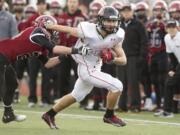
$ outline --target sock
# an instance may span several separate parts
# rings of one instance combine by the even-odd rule
[[[46,113],[51,117],[53,117],[58,113],[54,111],[53,108],[51,109]]]
[[[114,114],[114,110],[107,109],[105,115],[103,115],[107,118],[112,117]]]

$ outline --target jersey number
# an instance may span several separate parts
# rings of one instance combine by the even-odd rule
[[[19,55],[15,58],[18,60],[22,60],[35,56],[33,57],[37,57],[41,55],[41,53],[36,51],[35,52],[23,54],[21,55]]]

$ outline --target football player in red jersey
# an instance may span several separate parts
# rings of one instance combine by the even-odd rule
[[[46,10],[47,10],[47,6],[45,0],[37,0],[37,12],[35,13],[26,20],[27,21],[21,22],[19,25],[21,26],[18,26],[21,31],[27,28],[28,27],[33,26],[33,24],[36,18],[40,16],[40,15],[44,15]]]
[[[151,87],[152,91],[155,91],[157,99],[156,100],[156,104],[158,110],[161,106],[161,99],[163,96],[165,86],[165,82],[167,71],[167,65],[168,61],[167,57],[165,44],[164,41],[164,36],[166,35],[165,26],[165,16],[167,9],[167,5],[164,0],[159,0],[155,2],[153,8],[153,16],[154,18],[148,22],[146,27],[148,34],[148,63],[150,71]],[[152,108],[155,109],[155,108],[156,107]]]
[[[87,53],[85,52],[87,51],[82,48],[70,48],[62,46],[55,46],[52,40],[56,35],[56,31],[48,30],[46,30],[44,24],[57,24],[56,20],[52,16],[44,15],[39,17],[38,17],[35,22],[35,26],[30,27],[26,29],[16,36],[11,39],[0,41],[0,84],[1,88],[5,89],[4,92],[3,98],[4,106],[4,112],[2,120],[5,124],[6,123],[13,121],[22,121],[26,119],[26,115],[15,115],[12,108],[11,104],[12,104],[14,92],[17,87],[17,81],[15,73],[11,65],[12,62],[13,64],[16,60],[21,59],[25,59],[32,56],[37,56],[45,65],[48,68],[57,64],[63,59],[64,55],[60,55],[59,57],[55,57],[48,60],[47,56],[48,52],[52,52],[58,54],[74,54],[84,52],[83,54]]]
[[[170,17],[171,18],[178,21],[179,23],[180,21],[180,1],[175,0],[177,1],[172,1],[169,5],[168,10]]]

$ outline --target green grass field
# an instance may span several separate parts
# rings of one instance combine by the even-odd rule
[[[153,116],[153,113],[144,112],[138,113],[116,113],[128,122],[127,127],[115,127],[111,125],[103,123],[102,120],[103,112],[87,111],[78,108],[78,104],[76,104],[60,113],[60,114],[56,116],[56,122],[60,129],[58,130],[51,130],[41,119],[41,114],[46,111],[51,107],[47,108],[40,108],[38,105],[34,108],[27,108],[27,101],[23,100],[18,104],[13,107],[17,110],[14,112],[27,115],[27,120],[23,122],[19,123],[15,122],[12,122],[8,124],[4,124],[0,121],[0,135],[180,135],[180,115],[176,115],[174,118],[158,118]],[[3,109],[1,106],[0,112],[0,116],[2,117]]]

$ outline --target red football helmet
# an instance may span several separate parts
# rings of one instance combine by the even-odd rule
[[[26,4],[26,0],[12,0],[12,4],[21,5],[19,4],[25,5]]]
[[[25,13],[32,13],[32,14],[36,13],[36,11],[35,7],[31,6],[33,5],[29,5],[25,7],[24,12]]]
[[[45,33],[48,32],[51,34],[51,37],[50,37],[53,42],[56,42],[57,38],[58,38],[59,32],[58,32],[54,30],[52,30],[46,29],[46,25],[48,24],[52,24],[53,25],[57,24],[57,22],[55,18],[49,15],[43,15],[39,16],[38,18],[36,18],[35,22],[35,26],[44,28],[42,29]]]
[[[121,11],[122,7],[123,7],[123,3],[119,1],[113,1],[111,4],[111,6],[115,8],[119,11]]]
[[[45,25],[48,24],[57,24],[57,22],[55,18],[49,15],[43,15],[39,16],[38,18],[36,18],[35,22],[35,26],[40,27],[44,27],[45,29]]]
[[[165,1],[161,0],[157,0],[154,4],[153,6],[153,10],[161,9],[162,10],[167,10],[167,5]]]
[[[168,11],[171,12],[179,12],[180,10],[180,1],[172,1],[169,6]]]
[[[90,21],[94,22],[95,24],[97,21],[97,19],[98,13],[102,7],[106,6],[105,5],[104,3],[96,0],[95,0],[91,2],[89,6],[89,11],[90,9],[89,15]]]
[[[145,2],[139,2],[136,4],[135,11],[145,11],[149,9],[149,7],[147,3]]]
[[[52,1],[50,4],[50,8],[55,8],[59,9],[62,8],[59,2],[57,1]]]
[[[103,3],[96,1],[92,1],[89,6],[89,8],[91,11],[95,11],[94,10],[98,12],[104,5]]]

